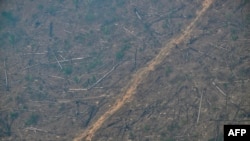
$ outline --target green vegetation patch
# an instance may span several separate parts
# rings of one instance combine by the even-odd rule
[[[171,131],[169,132],[180,129],[180,127],[178,123],[177,122],[173,122],[173,123],[170,124],[172,125],[167,126],[168,131]]]
[[[75,76],[74,79],[75,83],[78,84],[79,84],[81,80],[79,76]]]
[[[105,25],[101,26],[101,32],[106,35],[109,35],[111,33],[112,27],[109,25]]]
[[[127,51],[130,47],[131,49],[131,45],[129,44],[125,44],[125,46],[124,44],[118,52],[116,52],[116,60],[120,61],[121,60],[124,58],[126,50]]]
[[[97,80],[95,76],[91,76],[93,77],[87,79],[82,86],[84,88],[86,88],[94,84]]]
[[[169,77],[168,76],[173,72],[173,70],[171,66],[166,66],[165,71],[165,76]]]
[[[34,77],[31,75],[29,74],[25,76],[25,80],[29,82],[33,82],[34,81]]]
[[[97,66],[102,65],[103,62],[102,61],[100,58],[95,58],[91,60],[86,66],[87,72],[90,72],[97,67]]]
[[[239,76],[241,76],[243,78],[248,78],[246,77],[250,76],[250,67],[244,68],[246,67],[241,67],[243,68],[240,68],[239,72]]]
[[[234,42],[235,41],[238,39],[237,31],[234,29],[232,29],[231,32],[231,38]]]
[[[73,71],[73,67],[71,66],[67,66],[63,68],[63,71],[65,75],[71,75]]]
[[[246,24],[249,25],[250,23],[250,14],[247,14],[245,18],[246,20]]]
[[[95,21],[96,19],[96,15],[93,15],[95,14],[91,11],[87,12],[87,13],[84,18],[86,22],[91,23]]]
[[[40,117],[39,116],[38,114],[32,113],[26,121],[25,124],[26,126],[37,125],[38,122]]]
[[[11,120],[14,120],[18,118],[19,114],[18,112],[11,112],[10,115]]]
[[[150,126],[149,125],[145,125],[144,128],[145,131],[149,131],[150,130]]]
[[[58,11],[58,8],[54,6],[49,6],[46,10],[46,12],[52,16],[55,16],[57,11]]]
[[[8,32],[0,34],[0,45],[3,46],[5,45],[3,44],[7,44],[13,47],[15,45],[21,40],[21,36],[19,35],[22,33],[18,34],[20,33],[15,34],[9,33]]]
[[[18,18],[11,13],[13,12],[7,11],[3,11],[1,14],[1,19],[2,19],[7,23],[5,24],[15,26],[18,21]]]

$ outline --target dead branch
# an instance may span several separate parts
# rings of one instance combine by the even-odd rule
[[[221,91],[221,95],[222,93],[225,97],[226,96],[225,92],[224,91],[223,92],[221,88],[217,86],[215,82],[213,80],[212,84],[219,90],[220,93]]]
[[[200,116],[201,106],[202,104],[203,92],[201,94],[199,106],[199,110],[197,120],[197,124],[198,124]]]
[[[189,49],[195,52],[197,52],[208,57],[212,59],[213,59],[217,58],[203,51],[201,51],[192,47],[189,47]]]
[[[250,39],[237,39],[237,41],[250,41]],[[232,40],[221,40],[225,42],[231,41]]]
[[[226,100],[227,100],[231,97],[227,96],[227,95],[221,88],[217,86],[215,82],[213,80],[212,84],[217,88],[220,93],[226,97]],[[233,103],[231,104],[238,105],[234,103],[236,102],[233,102],[230,98],[229,102]],[[226,102],[227,102],[228,101],[226,101]]]
[[[108,95],[102,94],[103,95],[89,97],[83,98],[78,98],[74,100],[62,99],[57,101],[57,103],[61,103],[59,104],[63,103],[66,103],[75,102],[75,100],[82,101],[87,100],[96,99],[104,97],[109,97],[112,95]]]
[[[64,60],[66,59],[61,55],[59,54],[60,57]]]
[[[36,66],[43,64],[50,64],[59,63],[71,61],[80,60],[88,58],[89,57],[77,57],[79,58],[75,58],[63,60],[58,61],[60,60],[53,62],[46,62],[35,64],[31,66],[28,66],[22,69],[22,71],[27,70],[25,69],[29,69]]]
[[[69,89],[69,91],[85,91],[89,89],[84,89],[78,88],[80,89]]]
[[[27,70],[25,69],[30,69],[30,68],[40,65],[38,64],[33,64],[35,65],[28,66],[22,69],[22,71]]]
[[[212,43],[209,43],[210,45],[219,49],[224,49],[222,50],[230,51],[228,49],[221,46],[216,45]]]
[[[126,32],[130,34],[135,36],[134,31],[132,30],[127,29],[127,28],[122,25],[122,27],[125,31]]]
[[[64,62],[72,61],[85,59],[89,57],[78,57],[80,58],[76,58],[68,59],[59,61],[57,61],[61,63]],[[57,63],[55,62],[50,62],[53,63]]]
[[[42,132],[48,133],[48,131],[46,130],[41,129],[33,127],[29,127],[25,128],[26,132],[27,130],[34,131],[36,134],[37,131]]]
[[[115,70],[115,69],[119,64],[118,62],[117,64],[113,66],[113,68],[109,71],[102,77],[94,83],[94,84],[87,88],[87,90],[89,90],[93,88],[94,87],[99,83],[105,78],[113,71]]]
[[[63,69],[60,63],[57,58],[55,52],[54,54],[55,58],[60,68]]]
[[[44,53],[27,53],[22,55],[43,55],[48,53],[46,52],[42,52]]]
[[[206,100],[210,107],[211,103],[207,98]]]
[[[64,29],[63,31],[70,34],[73,33],[69,31]]]
[[[61,79],[65,79],[65,78],[57,76],[49,75],[48,76],[55,78]]]
[[[25,53],[22,55],[43,55],[48,53],[48,51],[43,51],[45,52],[33,52]],[[63,53],[65,51],[55,51],[58,53]]]
[[[141,20],[142,20],[142,19],[139,13],[138,14],[138,10],[135,8],[134,10],[138,19]]]
[[[86,89],[82,88],[80,88],[76,89],[72,88],[68,90],[71,91],[85,91],[89,89],[84,88]],[[99,89],[103,89],[103,87],[94,87],[92,88]]]
[[[136,63],[137,59],[137,47],[136,49],[134,59],[134,67],[136,70],[137,61]]]
[[[103,89],[105,87],[94,87],[92,88],[99,89]]]
[[[90,97],[84,98],[79,100],[84,100],[97,99],[103,97],[110,97],[110,95],[108,95],[102,94],[104,95]]]
[[[246,83],[250,81],[250,79],[245,79],[241,80],[237,80],[231,82],[238,83]],[[230,83],[227,81],[217,81],[217,83],[221,84],[226,83]]]
[[[6,84],[5,82],[6,88],[7,91],[9,87],[8,86],[8,79],[7,72],[6,61],[4,59],[4,63],[5,73],[5,80]]]

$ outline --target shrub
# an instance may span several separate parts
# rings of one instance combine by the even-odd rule
[[[71,75],[73,71],[73,70],[72,66],[67,66],[69,67],[64,67],[63,70],[64,74],[67,75]]]
[[[168,77],[173,71],[173,70],[171,66],[167,66],[165,69],[165,75]]]
[[[29,74],[27,76],[26,74],[25,80],[29,82],[33,82],[34,80],[33,76]]]
[[[11,120],[14,120],[18,118],[19,114],[18,112],[11,112],[10,115]]]
[[[123,59],[124,55],[124,52],[122,51],[118,51],[116,54],[116,60],[120,60],[119,61]]]
[[[144,128],[145,131],[149,131],[150,130],[150,126],[149,125],[145,125]]]
[[[36,125],[38,123],[39,119],[39,115],[37,114],[32,113],[28,119],[27,121],[26,119],[25,125],[29,126],[32,125]]]
[[[125,52],[130,48],[131,48],[130,44],[126,44],[122,46],[120,50],[116,53],[116,60],[120,61],[121,60],[122,60],[125,55]]]
[[[18,20],[18,18],[13,15],[12,12],[3,11],[1,14],[1,15],[3,18],[3,20],[5,20],[7,24],[14,26],[17,22]]]

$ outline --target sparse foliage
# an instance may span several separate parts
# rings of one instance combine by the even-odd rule
[[[25,124],[26,125],[28,126],[35,125],[38,123],[40,116],[38,114],[34,113],[32,113],[26,121]]]

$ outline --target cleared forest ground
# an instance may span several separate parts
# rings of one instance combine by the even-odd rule
[[[203,5],[201,10],[197,12],[197,16],[196,17],[187,27],[180,36],[171,40],[165,47],[161,49],[158,55],[143,68],[138,70],[134,75],[130,83],[128,83],[128,88],[123,95],[121,99],[119,98],[111,108],[106,112],[95,122],[94,122],[92,126],[89,127],[91,128],[78,137],[74,139],[74,141],[87,140],[92,140],[93,137],[95,133],[102,125],[107,119],[107,118],[111,116],[117,111],[129,100],[131,100],[132,96],[136,93],[136,89],[143,79],[147,77],[149,72],[154,71],[156,66],[160,64],[163,60],[170,52],[170,51],[173,47],[178,46],[180,42],[181,42],[186,38],[188,38],[194,27],[195,23],[199,20],[202,15],[209,7],[212,3],[214,1],[210,0],[205,0],[202,5]]]

